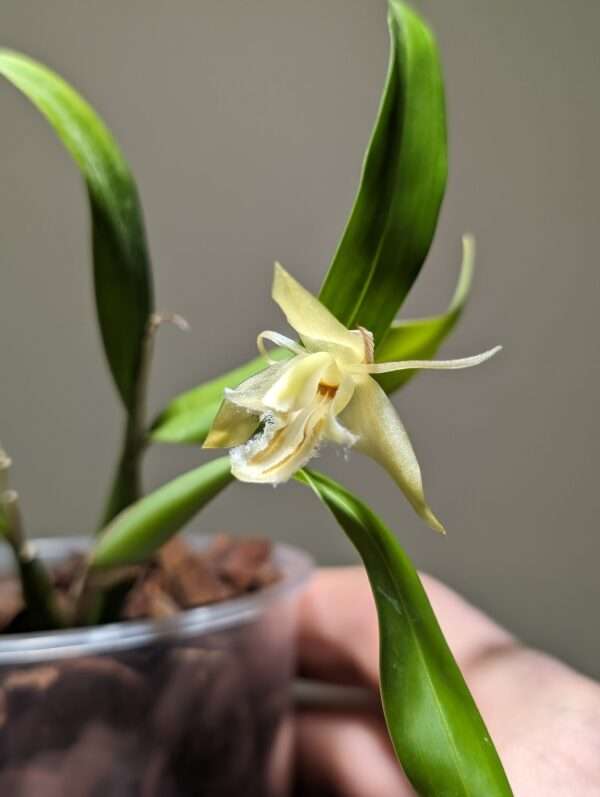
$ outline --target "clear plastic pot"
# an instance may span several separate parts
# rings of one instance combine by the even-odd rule
[[[288,793],[292,755],[291,688],[295,662],[294,638],[296,597],[311,572],[311,560],[301,551],[280,544],[274,554],[283,578],[276,584],[244,598],[191,610],[165,622],[124,622],[91,629],[8,636],[0,640],[0,795],[10,797],[211,797],[281,797]],[[86,540],[54,539],[37,543],[43,558],[57,563],[75,549],[86,548]],[[0,559],[0,569],[6,570],[9,561]]]

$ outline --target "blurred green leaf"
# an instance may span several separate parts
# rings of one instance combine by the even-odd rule
[[[460,671],[447,645],[416,571],[393,534],[367,506],[336,482],[316,472],[304,471],[296,477],[312,488],[331,511],[358,551],[366,567],[377,607],[380,633],[380,671],[383,706],[390,735],[397,754],[409,779],[421,797],[511,797],[512,793],[491,739]]]
[[[66,622],[61,611],[54,586],[46,568],[37,554],[33,556],[24,556],[15,551],[15,556],[19,571],[20,583],[26,610],[26,617],[21,618],[32,631],[53,630],[65,627]]]
[[[98,569],[133,564],[144,561],[178,531],[206,504],[228,485],[233,479],[230,472],[229,457],[221,457],[177,478],[144,497],[119,514],[100,535],[90,556],[90,567]]]
[[[361,325],[374,333],[376,344],[381,342],[421,269],[433,240],[447,179],[447,144],[444,87],[437,45],[429,29],[417,15],[399,0],[388,0],[388,19],[391,42],[389,69],[378,118],[366,156],[360,185],[353,209],[320,295],[324,304],[350,329]]]
[[[463,241],[464,251],[463,261],[459,278],[452,300],[446,312],[438,316],[428,318],[400,321],[394,323],[376,352],[376,361],[381,362],[432,359],[445,339],[455,327],[462,314],[469,296],[474,268],[475,245],[472,237],[466,236]],[[404,370],[376,377],[386,392],[390,394],[407,383],[418,371]]]
[[[202,443],[210,428],[223,399],[225,389],[237,387],[240,383],[267,367],[268,363],[265,357],[261,356],[240,367],[185,393],[174,399],[154,422],[150,434],[151,440],[156,442],[175,443]],[[292,357],[290,353],[282,349],[275,349],[269,353],[271,359],[282,360]]]
[[[132,411],[136,401],[136,381],[140,364],[144,334],[153,305],[152,277],[144,230],[142,211],[134,179],[112,135],[91,107],[63,79],[46,67],[21,54],[0,49],[0,73],[27,97],[47,119],[78,166],[86,182],[91,210],[95,292],[99,321],[107,359],[119,393],[126,407]]]

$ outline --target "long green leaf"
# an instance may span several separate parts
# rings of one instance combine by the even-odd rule
[[[221,457],[177,478],[141,499],[119,514],[99,536],[90,558],[90,566],[95,569],[134,564],[145,560],[186,524],[199,510],[220,492],[232,481],[228,457]]]
[[[131,410],[135,405],[136,380],[140,366],[144,333],[153,305],[152,277],[145,236],[141,206],[133,176],[112,135],[91,107],[60,77],[46,67],[21,54],[0,49],[0,73],[27,97],[47,119],[77,164],[86,182],[91,210],[95,289],[99,322],[107,358],[116,386],[126,407]]]
[[[174,399],[154,422],[150,434],[152,440],[156,442],[175,443],[202,443],[223,400],[224,389],[237,387],[241,382],[267,367],[268,363],[265,357],[260,356],[250,362],[181,395]],[[290,353],[282,349],[276,349],[270,352],[271,359],[282,360],[291,357]]]
[[[421,269],[433,240],[447,179],[447,143],[444,88],[441,67],[436,43],[429,29],[418,16],[399,0],[388,0],[388,16],[391,44],[389,71],[378,118],[366,156],[360,186],[351,215],[320,294],[322,302],[349,328],[362,326],[372,331],[377,345],[381,342]]]
[[[433,358],[443,342],[455,327],[463,312],[468,299],[473,278],[475,247],[473,239],[465,235],[464,242],[464,256],[460,274],[453,298],[446,312],[438,316],[428,318],[399,321],[394,323],[376,353],[377,362],[386,362],[404,360],[420,360]],[[406,384],[418,371],[404,370],[378,376],[378,380],[387,393],[391,393]]]
[[[448,647],[415,569],[393,534],[367,506],[341,486],[323,475],[312,471],[304,471],[297,478],[312,488],[331,511],[358,551],[366,567],[377,607],[380,632],[380,669],[382,700],[389,732],[397,754],[409,779],[421,797],[512,797],[511,789],[490,737],[461,673]]]

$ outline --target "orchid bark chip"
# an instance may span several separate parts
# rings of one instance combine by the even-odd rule
[[[280,264],[275,265],[272,296],[300,338],[300,343],[278,333],[267,330],[258,336],[258,348],[264,353],[267,340],[290,351],[294,356],[286,362],[274,362],[263,371],[225,392],[225,398],[204,444],[204,448],[229,448],[233,475],[242,482],[275,483],[287,481],[316,454],[321,443],[329,441],[347,448],[354,447],[379,463],[398,484],[417,513],[435,530],[443,532],[444,528],[425,501],[420,468],[409,437],[390,400],[371,375],[406,369],[458,369],[479,365],[499,351],[499,346],[476,356],[447,361],[421,360],[374,363],[373,337],[367,329],[349,330],[334,317],[319,300],[302,287]]]

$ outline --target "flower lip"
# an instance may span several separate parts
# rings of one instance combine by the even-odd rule
[[[330,400],[334,399],[336,395],[338,390],[338,386],[328,384],[323,382],[319,382],[317,390],[318,390],[318,394]]]

